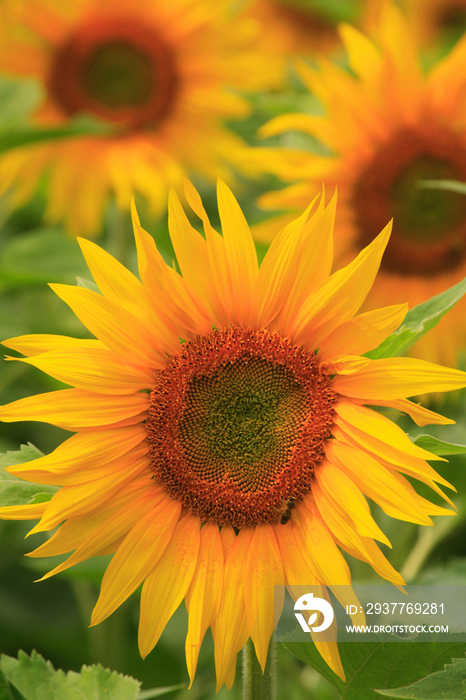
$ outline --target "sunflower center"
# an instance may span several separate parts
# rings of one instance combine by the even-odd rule
[[[458,266],[466,254],[466,198],[460,194],[439,189],[423,189],[418,183],[424,180],[466,180],[466,146],[454,133],[444,130],[420,130],[404,129],[393,136],[391,140],[379,149],[370,164],[360,176],[354,192],[354,207],[361,246],[367,245],[378,233],[390,218],[394,218],[393,232],[381,265],[385,271],[405,275],[433,276]]]
[[[266,522],[277,523],[289,497],[300,499],[311,489],[315,467],[323,460],[325,439],[329,438],[336,396],[330,387],[330,379],[321,372],[315,356],[301,347],[295,347],[277,333],[235,328],[212,331],[208,336],[198,337],[184,344],[159,377],[158,383],[151,393],[151,405],[146,425],[150,445],[149,457],[154,474],[171,495],[202,520],[240,528]]]
[[[57,104],[67,116],[82,112],[90,112],[103,119],[134,129],[157,125],[170,113],[178,90],[178,78],[172,54],[169,48],[156,31],[133,17],[113,17],[109,18],[96,18],[79,26],[56,51],[51,66],[49,77],[49,91]]]

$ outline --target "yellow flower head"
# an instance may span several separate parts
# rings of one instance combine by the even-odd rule
[[[211,227],[197,191],[187,182],[185,195],[204,226],[205,238],[191,226],[175,193],[169,201],[169,227],[180,273],[163,261],[151,236],[142,229],[134,211],[134,224],[141,281],[95,244],[82,238],[80,244],[99,291],[59,284],[51,286],[96,337],[93,341],[41,334],[10,339],[4,345],[26,355],[21,359],[73,387],[19,400],[0,408],[1,421],[33,420],[51,423],[75,433],[51,454],[9,469],[23,479],[62,486],[48,503],[0,508],[0,517],[14,519],[41,518],[33,533],[61,527],[30,556],[39,557],[74,552],[48,576],[95,555],[115,553],[105,573],[91,624],[102,622],[142,583],[139,649],[144,657],[153,649],[171,615],[185,598],[190,616],[185,652],[190,676],[194,676],[201,642],[208,627],[212,627],[218,685],[234,683],[236,655],[250,636],[263,668],[274,624],[274,584],[350,585],[350,572],[341,549],[370,564],[381,576],[397,585],[404,583],[373,540],[390,544],[371,516],[366,495],[389,515],[415,523],[433,524],[429,516],[452,513],[418,495],[404,474],[424,482],[447,500],[438,484],[449,485],[425,461],[439,458],[413,444],[400,428],[366,404],[388,406],[407,413],[419,424],[453,422],[405,399],[422,392],[451,390],[466,385],[466,373],[409,358],[371,359],[360,356],[379,345],[403,320],[407,304],[356,315],[375,278],[390,233],[389,226],[346,267],[332,275],[335,198],[326,207],[322,197],[313,216],[311,206],[277,236],[259,267],[249,227],[229,188],[219,182],[218,201],[223,236]],[[319,651],[337,674],[344,675],[335,643],[318,642]],[[296,507],[285,514],[290,498]],[[351,594],[342,602],[355,603]]]
[[[260,90],[280,82],[283,61],[265,50],[253,48],[257,37],[250,19],[233,12],[233,0],[175,0],[168,2],[109,0],[32,0],[23,14],[23,25],[10,28],[22,32],[0,50],[0,68],[12,75],[35,77],[43,84],[44,98],[35,116],[36,126],[64,126],[70,119],[86,113],[98,118],[115,131],[108,135],[85,136],[15,150],[0,159],[0,191],[10,191],[13,206],[28,200],[44,172],[48,177],[46,218],[53,222],[63,220],[71,234],[93,235],[100,231],[103,207],[111,193],[120,208],[129,208],[132,193],[143,193],[157,215],[165,211],[169,185],[180,186],[185,171],[195,171],[214,181],[218,174],[229,179],[231,165],[241,167],[248,146],[222,124],[223,120],[246,117],[250,104],[236,92]]]
[[[351,26],[343,25],[340,29],[352,73],[322,59],[316,69],[302,65],[300,72],[310,91],[317,95],[325,107],[325,115],[292,114],[279,116],[261,130],[264,136],[295,130],[315,135],[330,148],[329,156],[319,156],[305,151],[263,150],[268,166],[284,179],[294,183],[282,191],[265,194],[261,203],[267,208],[303,207],[324,183],[331,192],[337,185],[343,214],[335,230],[336,260],[342,265],[372,240],[386,221],[394,216],[393,233],[381,266],[381,271],[366,308],[375,308],[382,304],[407,300],[413,306],[450,287],[466,275],[466,198],[460,194],[417,187],[420,180],[466,180],[466,103],[464,99],[466,80],[463,68],[466,58],[466,36],[449,55],[424,76],[406,21],[393,5],[385,2],[373,40]],[[419,357],[448,364],[456,364],[458,349],[466,345],[466,327],[463,321],[466,305],[465,300],[413,349]]]

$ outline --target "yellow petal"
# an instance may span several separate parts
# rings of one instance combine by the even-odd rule
[[[56,492],[47,505],[44,515],[41,520],[30,533],[43,531],[51,529],[67,518],[87,512],[99,507],[129,481],[138,476],[148,467],[149,462],[145,446],[141,448],[136,448],[123,457],[115,461],[113,471],[106,475],[93,481],[75,485],[64,486]],[[150,480],[150,474],[148,470],[148,477]]]
[[[153,388],[156,381],[155,371],[132,365],[123,360],[116,354],[104,348],[79,348],[50,351],[30,358],[13,358],[36,367],[58,380],[78,388],[105,394],[131,394],[141,390]]]
[[[36,421],[50,423],[67,430],[74,432],[80,429],[129,425],[143,421],[148,408],[150,399],[148,394],[140,393],[127,396],[107,396],[93,393],[79,389],[66,389],[20,399],[4,406],[0,406],[0,420],[5,422],[28,421]]]
[[[22,520],[37,519],[41,518],[48,503],[46,502],[36,504],[13,506],[8,506],[0,508],[0,518],[11,520]]]
[[[249,528],[242,528],[231,547],[225,563],[223,593],[219,612],[212,626],[215,646],[214,648],[217,683],[217,690],[222,686],[234,660],[238,652],[245,644],[249,635],[247,628],[244,595],[244,566],[252,539],[254,531]]]
[[[394,408],[409,415],[414,422],[419,426],[424,426],[430,424],[446,425],[455,423],[455,421],[440,414],[438,414],[418,404],[412,402],[406,399],[398,399],[393,401],[377,400],[371,400],[372,405],[381,405]]]
[[[83,339],[78,339],[66,336],[46,334],[35,334],[11,338],[2,342],[2,344],[27,356],[32,356],[54,350],[58,350],[82,348],[94,349],[103,348],[101,341],[94,339],[87,340]]]
[[[103,474],[101,468],[134,448],[146,440],[146,430],[143,424],[95,432],[77,433],[60,445],[50,454],[22,464],[9,467],[9,472],[24,479],[44,483],[55,483],[64,484],[70,478],[74,484],[97,478]],[[47,482],[39,480],[38,473],[43,478],[49,478]]]
[[[364,432],[386,445],[390,452],[398,451],[415,458],[446,461],[442,458],[423,449],[413,443],[402,429],[386,417],[379,413],[366,407],[355,404],[349,401],[340,400],[335,406],[336,416],[335,423],[341,426],[345,432],[349,432],[352,427]]]
[[[161,342],[155,340],[153,335],[148,331],[147,326],[118,304],[88,289],[59,284],[49,285],[57,295],[68,304],[75,314],[91,332],[111,350],[121,357],[127,359],[130,363],[152,368],[163,369],[166,364],[166,356]]]
[[[301,307],[307,304],[309,300],[328,279],[333,265],[333,231],[335,218],[337,198],[335,193],[326,207],[323,191],[317,211],[306,224],[300,237],[300,249],[299,264],[288,269],[288,273],[293,276],[293,286],[286,298],[283,310],[280,316],[278,328],[283,334],[292,336]]]
[[[108,512],[100,526],[94,528],[90,536],[83,540],[74,553],[66,560],[39,580],[44,580],[52,576],[94,556],[99,556],[101,552],[107,552],[110,547],[109,553],[116,552],[115,542],[119,547],[122,540],[136,523],[153,507],[157,496],[157,488],[147,488],[142,496],[131,500],[124,508],[116,509],[111,517]],[[46,556],[43,551],[40,555],[36,549],[34,556]],[[154,486],[151,482],[148,486]]]
[[[211,288],[211,278],[208,261],[208,253],[205,239],[192,227],[175,192],[171,189],[168,206],[170,235],[180,270],[183,277],[190,288],[193,296],[196,300],[200,311],[206,318],[211,318],[211,325],[218,325],[218,321],[213,315],[211,300],[217,296],[216,290]]]
[[[293,326],[290,330],[295,343],[311,344],[315,349],[325,344],[325,340],[336,327],[353,317],[360,307],[372,286],[378,270],[382,256],[389,239],[391,228],[391,222],[374,240],[371,244],[361,251],[355,260],[346,267],[336,272],[313,293],[303,304],[296,316]]]
[[[181,512],[181,504],[166,496],[157,500],[153,509],[137,522],[125,538],[109,564],[102,580],[100,595],[92,614],[91,625],[95,625],[101,622],[111,614],[131,595],[153,570],[170,542]]]
[[[146,474],[134,479],[119,490],[111,500],[103,504],[98,510],[71,518],[63,523],[48,540],[27,555],[33,558],[61,555],[79,548],[89,538],[93,538],[93,533],[118,513],[124,513],[127,509],[132,507],[132,503],[143,499],[147,496],[154,498],[154,490],[157,490],[153,480],[148,480]]]
[[[243,213],[231,191],[222,181],[218,179],[217,188],[218,205],[223,234],[232,283],[233,298],[229,300],[233,312],[232,317],[235,324],[242,326],[248,326],[252,319],[252,312],[253,296],[258,270],[258,265],[255,247],[250,230]]]
[[[263,523],[255,528],[244,567],[244,597],[249,633],[254,643],[256,654],[263,672],[264,672],[267,659],[267,653],[274,627],[274,622],[275,586],[284,586],[285,581],[282,560],[272,525]],[[284,587],[282,591],[284,597]],[[283,607],[283,598],[281,603]]]
[[[210,221],[198,193],[189,181],[185,179],[184,184],[186,198],[192,209],[202,221],[206,238],[210,273],[213,280],[213,292],[217,295],[213,300],[215,307],[215,312],[222,325],[229,325],[230,321],[231,305],[230,301],[233,297],[232,284],[229,262],[226,252],[224,239],[211,225]]]
[[[346,396],[362,399],[367,403],[373,400],[394,400],[429,392],[443,392],[466,387],[466,373],[458,370],[443,367],[426,361],[409,358],[396,357],[373,360],[354,375],[342,377],[336,376],[332,383],[332,389]]]
[[[331,509],[336,511],[341,510],[354,524],[356,530],[360,535],[376,539],[391,547],[390,542],[380,529],[372,517],[369,506],[360,491],[349,477],[342,471],[326,460],[317,468],[315,473],[317,485],[321,488],[326,498],[330,501]],[[316,498],[316,503],[319,508],[319,503],[313,486],[313,494]],[[347,522],[346,527],[351,529],[351,523]]]
[[[408,304],[406,303],[375,310],[361,314],[339,325],[326,339],[324,344],[319,350],[318,356],[322,361],[336,358],[342,355],[361,355],[375,348],[393,332],[397,329],[402,322],[408,310]]]
[[[294,533],[300,538],[299,544],[302,546],[303,556],[309,556],[312,568],[318,572],[318,578],[327,585],[351,585],[351,576],[348,566],[341,553],[336,546],[332,537],[311,499],[307,497],[294,510],[298,523]]]
[[[166,265],[160,253],[157,249],[154,239],[141,227],[133,200],[132,205],[132,217],[138,256],[139,273],[149,300],[163,320],[168,329],[174,334],[174,343],[170,353],[177,352],[176,348],[179,344],[178,337],[186,338],[191,333],[197,334],[206,332],[211,327],[206,325],[206,320],[202,315],[192,299],[184,279],[172,268]]]
[[[344,471],[352,479],[362,492],[378,503],[385,512],[392,517],[426,525],[433,525],[431,519],[425,514],[420,506],[416,492],[409,488],[409,482],[402,483],[365,451],[345,444],[336,439],[328,442],[328,448],[326,449],[327,459]]]
[[[167,546],[155,567],[146,579],[142,589],[141,598],[141,607],[138,642],[141,655],[144,659],[156,644],[168,621],[182,601],[192,581],[197,563],[200,544],[200,522],[197,516],[188,515],[178,523]]]
[[[191,585],[186,595],[186,605],[189,614],[188,631],[186,639],[186,659],[191,685],[194,679],[201,644],[207,629],[213,622],[219,610],[222,593],[224,562],[223,549],[218,526],[214,523],[205,523],[201,530],[201,537],[198,561]]]
[[[379,51],[371,40],[351,25],[344,23],[337,28],[345,46],[348,56],[349,65],[355,74],[371,87],[374,81],[382,67],[382,59]]]

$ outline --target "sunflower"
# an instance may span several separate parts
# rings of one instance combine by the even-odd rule
[[[262,25],[266,30],[261,38],[264,48],[273,44],[276,50],[286,53],[292,52],[306,55],[318,52],[330,52],[339,46],[336,24],[325,14],[314,9],[307,3],[285,0],[255,0],[246,13]]]
[[[11,206],[19,206],[31,196],[44,172],[48,177],[46,217],[51,222],[63,221],[72,234],[93,235],[100,231],[103,208],[111,193],[120,209],[128,209],[133,191],[145,196],[156,216],[166,211],[168,185],[179,186],[186,170],[215,181],[218,174],[231,180],[230,165],[250,170],[243,159],[249,147],[222,124],[223,120],[247,117],[250,105],[237,91],[254,91],[280,83],[283,62],[269,51],[253,48],[257,38],[250,19],[232,11],[232,0],[174,0],[168,3],[139,0],[129,3],[124,0],[30,0],[21,28],[21,38],[11,39],[0,53],[0,68],[11,75],[36,77],[44,87],[44,98],[34,117],[36,125],[52,127],[67,124],[70,119],[84,113],[96,117],[110,128],[110,134],[86,136],[17,149],[0,159],[0,192],[10,192]]]
[[[385,221],[394,216],[393,233],[366,308],[407,300],[414,306],[447,289],[466,276],[466,197],[452,192],[420,188],[417,182],[425,180],[466,180],[466,104],[464,100],[466,47],[466,36],[449,55],[424,75],[405,19],[393,5],[386,3],[381,13],[374,41],[349,25],[342,25],[341,32],[352,73],[322,59],[316,68],[301,65],[300,73],[309,90],[319,97],[326,109],[325,115],[290,114],[277,117],[262,128],[262,136],[269,136],[292,130],[308,133],[323,141],[330,150],[328,155],[316,155],[303,150],[261,149],[265,165],[291,184],[280,191],[267,193],[261,200],[262,206],[269,209],[300,208],[324,184],[331,191],[338,186],[341,216],[335,230],[336,260],[338,265],[344,264],[375,237]],[[412,349],[419,358],[451,365],[457,364],[459,349],[466,346],[465,303],[464,300]]]
[[[458,39],[464,32],[466,28],[466,0],[403,0],[402,6],[406,13],[411,26],[423,44],[428,45],[439,39],[450,40]]]
[[[192,227],[175,193],[169,199],[169,228],[180,272],[163,262],[152,237],[143,230],[133,210],[140,280],[89,239],[79,243],[100,292],[56,283],[51,287],[97,338],[89,340],[47,335],[25,336],[4,341],[6,346],[27,356],[20,359],[72,387],[19,400],[0,408],[1,421],[46,421],[76,433],[50,454],[9,470],[28,481],[62,486],[48,503],[0,508],[0,518],[40,520],[31,532],[59,529],[29,556],[38,557],[74,552],[47,577],[95,555],[115,553],[103,578],[100,595],[92,615],[92,625],[105,619],[143,582],[138,646],[144,658],[154,647],[171,615],[185,598],[189,616],[186,650],[188,672],[193,679],[203,635],[212,626],[218,686],[234,683],[236,655],[250,636],[263,669],[274,624],[274,584],[350,585],[350,572],[341,549],[372,565],[377,573],[397,585],[404,583],[373,540],[391,545],[371,516],[366,495],[389,515],[415,523],[432,524],[430,516],[452,513],[418,495],[404,474],[422,481],[448,500],[438,484],[449,485],[425,461],[439,458],[413,444],[399,426],[365,404],[389,406],[409,414],[419,424],[453,422],[406,399],[421,392],[450,390],[466,385],[466,373],[410,358],[368,359],[362,356],[400,325],[408,307],[404,304],[356,315],[373,282],[390,233],[389,226],[345,268],[331,275],[335,197],[326,207],[322,199],[311,216],[312,204],[274,240],[259,268],[249,227],[229,188],[219,182],[218,203],[223,236],[212,228],[197,191],[187,182],[186,198],[204,225],[205,237]],[[344,676],[335,643],[318,642],[319,651],[337,674]],[[290,497],[296,505],[287,523],[280,523]]]

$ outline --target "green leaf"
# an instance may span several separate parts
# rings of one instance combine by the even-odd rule
[[[0,662],[0,673],[3,672],[7,680],[17,688],[24,697],[5,696],[5,700],[148,700],[176,690],[184,686],[174,686],[152,689],[140,692],[140,683],[135,679],[104,668],[99,664],[91,666],[82,666],[80,673],[71,671],[65,674],[62,670],[55,670],[52,664],[35,651],[29,656],[20,650],[17,659],[8,656],[2,655]],[[0,695],[0,700],[4,698]]]
[[[466,292],[466,278],[460,282],[444,292],[411,309],[406,315],[402,325],[389,336],[375,349],[369,352],[365,356],[371,359],[378,359],[403,355],[407,350],[429,330],[434,327],[445,314],[459,301]]]
[[[15,685],[24,696],[26,700],[84,700],[109,700],[136,700],[141,685],[138,681],[130,677],[121,675],[104,668],[100,665],[90,666],[83,666],[80,673],[70,671],[66,674],[60,670],[56,671],[52,664],[35,651],[29,656],[20,650],[17,659],[2,655],[0,663],[0,667],[9,681]]]
[[[3,673],[0,668],[0,700],[25,700],[24,696],[19,692],[15,686],[11,684]]]
[[[413,684],[400,688],[394,688],[374,690],[381,695],[406,700],[464,700],[466,697],[466,659],[452,659],[452,664],[445,664],[445,670],[432,674]]]
[[[422,448],[436,455],[442,456],[445,455],[466,454],[466,445],[448,443],[428,434],[422,434],[413,439],[413,443]]]
[[[103,136],[110,135],[114,132],[107,125],[92,118],[86,116],[77,118],[63,127],[59,127],[46,129],[42,128],[32,128],[0,129],[0,153],[15,148],[30,145],[40,142],[61,139],[73,138],[85,136]]]
[[[1,76],[0,79],[0,111],[1,129],[11,126],[17,128],[19,123],[23,122],[26,123],[26,118],[38,104],[41,99],[41,87],[37,81],[24,79],[16,80]]]
[[[444,190],[461,194],[466,194],[466,183],[453,180],[422,180],[417,182],[417,187],[421,189],[431,189]]]
[[[62,231],[49,228],[44,228],[25,233],[5,241],[0,250],[0,289],[16,288],[34,285],[44,285],[50,282],[57,282],[74,284],[78,275],[85,274],[88,270],[78,245],[76,241],[66,236]]]
[[[0,507],[32,504],[50,500],[59,487],[54,486],[31,483],[18,478],[6,471],[6,467],[20,464],[40,458],[44,455],[32,445],[22,445],[20,450],[0,455]]]
[[[379,635],[371,635],[371,639],[379,641],[355,642],[346,642],[350,635],[343,630],[338,631],[338,648],[346,676],[346,682],[342,681],[328,666],[317,651],[315,645],[311,643],[284,642],[285,648],[317,671],[334,685],[343,700],[380,700],[380,696],[371,689],[376,688],[383,689],[411,684],[432,673],[443,670],[445,664],[466,653],[466,643],[454,640],[461,635],[450,635],[448,642],[438,641],[439,635],[429,635],[429,641],[425,642],[392,641],[397,637],[389,634]]]
[[[141,691],[137,696],[137,700],[151,700],[151,698],[158,697],[181,689],[185,687],[183,683],[178,685],[158,688],[154,688]]]

